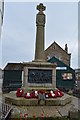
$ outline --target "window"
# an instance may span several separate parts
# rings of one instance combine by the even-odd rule
[[[69,80],[73,78],[72,75],[72,73],[62,73],[62,79],[65,80]]]
[[[52,48],[55,49],[56,49],[56,45],[53,45]]]

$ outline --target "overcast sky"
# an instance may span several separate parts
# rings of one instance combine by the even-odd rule
[[[4,19],[2,29],[2,38],[1,36],[2,45],[1,43],[2,49],[2,63],[1,65],[0,63],[0,67],[4,68],[5,65],[10,62],[23,62],[31,61],[34,59],[35,49],[36,31],[36,15],[38,11],[36,9],[37,4],[39,4],[39,2],[14,2],[12,3],[8,2],[3,5],[5,5],[4,10]],[[45,49],[52,43],[55,41],[56,41],[64,50],[66,42],[68,45],[69,53],[71,53],[71,67],[76,68],[78,67],[78,3],[76,2],[45,2],[43,3],[46,7],[46,11],[45,12],[46,16],[45,35]],[[1,63],[1,60],[0,62]]]

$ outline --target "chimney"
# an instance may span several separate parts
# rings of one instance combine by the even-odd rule
[[[68,48],[66,43],[65,46],[65,50],[68,54]]]

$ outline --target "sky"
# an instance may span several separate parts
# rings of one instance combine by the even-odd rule
[[[35,50],[36,31],[36,14],[39,12],[36,10],[36,6],[41,2],[6,2],[4,5],[4,19],[3,21],[1,41],[0,48],[0,56],[2,56],[2,63],[0,58],[0,67],[4,68],[7,64],[7,63],[14,62],[28,62],[34,60]],[[78,3],[76,2],[43,2],[43,3],[46,7],[46,11],[44,12],[46,15],[45,34],[45,49],[51,44],[55,41],[56,41],[64,50],[66,42],[68,45],[69,53],[71,53],[71,67],[75,69],[76,68],[78,67]]]
[[[78,4],[78,66],[80,69],[80,1]]]

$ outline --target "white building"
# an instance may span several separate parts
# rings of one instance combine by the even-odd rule
[[[0,39],[1,37],[1,27],[3,22],[3,18],[4,8],[4,1],[2,0],[0,0]]]
[[[80,0],[78,3],[78,68],[80,68]]]

